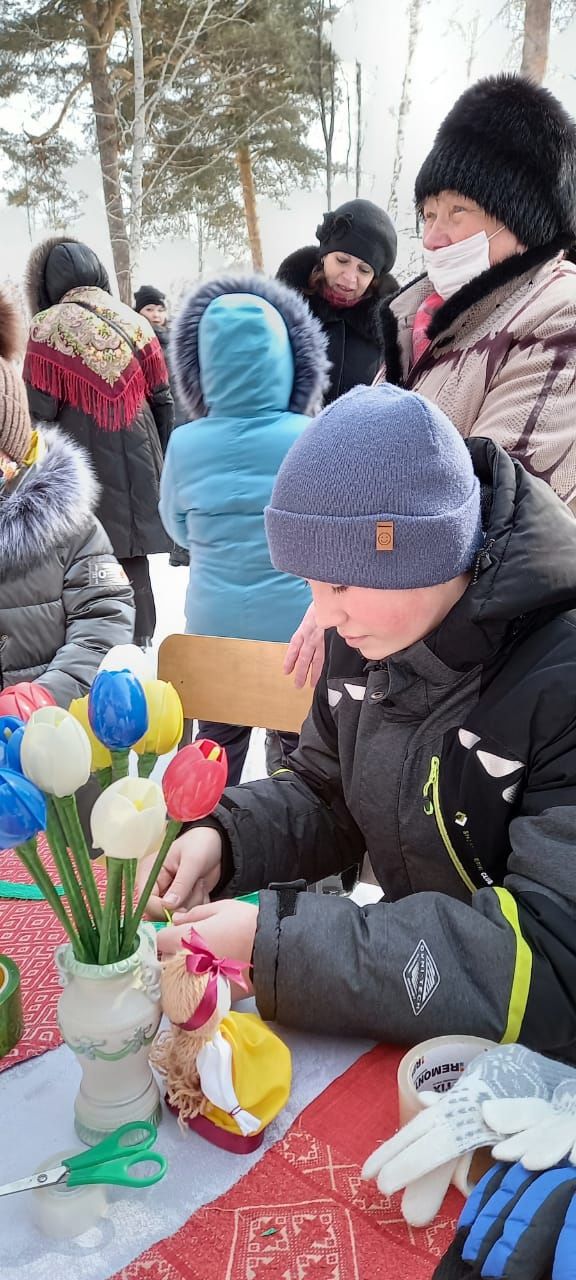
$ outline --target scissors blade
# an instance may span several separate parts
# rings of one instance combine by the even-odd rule
[[[67,1167],[63,1165],[54,1168],[32,1176],[0,1186],[0,1196],[56,1184],[68,1173]]]

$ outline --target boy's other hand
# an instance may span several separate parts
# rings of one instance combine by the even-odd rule
[[[174,925],[159,931],[157,940],[159,951],[163,959],[179,950],[182,938],[189,938],[191,924],[203,938],[207,945],[217,956],[240,962],[251,963],[258,918],[258,906],[229,899],[198,907],[190,911],[176,913]],[[253,994],[253,986],[245,969],[244,973],[248,991],[232,984],[232,999],[241,999]]]
[[[165,921],[167,912],[171,914],[178,909],[187,911],[209,901],[209,895],[216,886],[221,876],[222,840],[217,830],[210,827],[196,827],[176,839],[170,849],[159,875],[154,891],[149,900],[146,911],[147,918]],[[139,862],[137,881],[138,892],[142,890],[154,860],[153,855]]]

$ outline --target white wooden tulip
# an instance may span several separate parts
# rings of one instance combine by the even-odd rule
[[[34,711],[26,726],[21,745],[21,765],[23,773],[42,791],[57,798],[72,795],[87,782],[91,772],[92,756],[90,741],[84,729],[70,713],[57,706],[45,706]]]
[[[101,661],[98,671],[110,671],[129,670],[141,681],[153,680],[156,675],[156,660],[152,654],[143,652],[138,646],[131,644],[113,646]]]
[[[126,777],[112,784],[97,799],[91,812],[91,828],[94,847],[102,849],[107,857],[122,859],[140,859],[159,850],[165,831],[166,809],[161,788],[154,782],[145,778]]]

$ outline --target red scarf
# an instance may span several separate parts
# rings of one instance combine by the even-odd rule
[[[425,352],[430,344],[431,339],[428,335],[428,329],[433,316],[439,308],[445,301],[437,293],[433,292],[425,298],[418,308],[414,319],[412,335],[412,363],[415,364]]]
[[[324,283],[322,286],[322,297],[332,306],[341,309],[347,309],[357,305],[361,298],[356,298],[349,300],[334,292]]]

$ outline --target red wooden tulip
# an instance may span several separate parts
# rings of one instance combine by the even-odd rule
[[[26,723],[34,711],[42,707],[56,705],[56,701],[52,694],[35,682],[21,682],[5,688],[0,693],[0,716],[8,715],[17,717]]]
[[[161,782],[169,816],[178,822],[188,822],[203,818],[211,813],[219,801],[227,781],[228,768],[225,750],[210,740],[198,739],[193,743],[179,751],[169,765]]]

